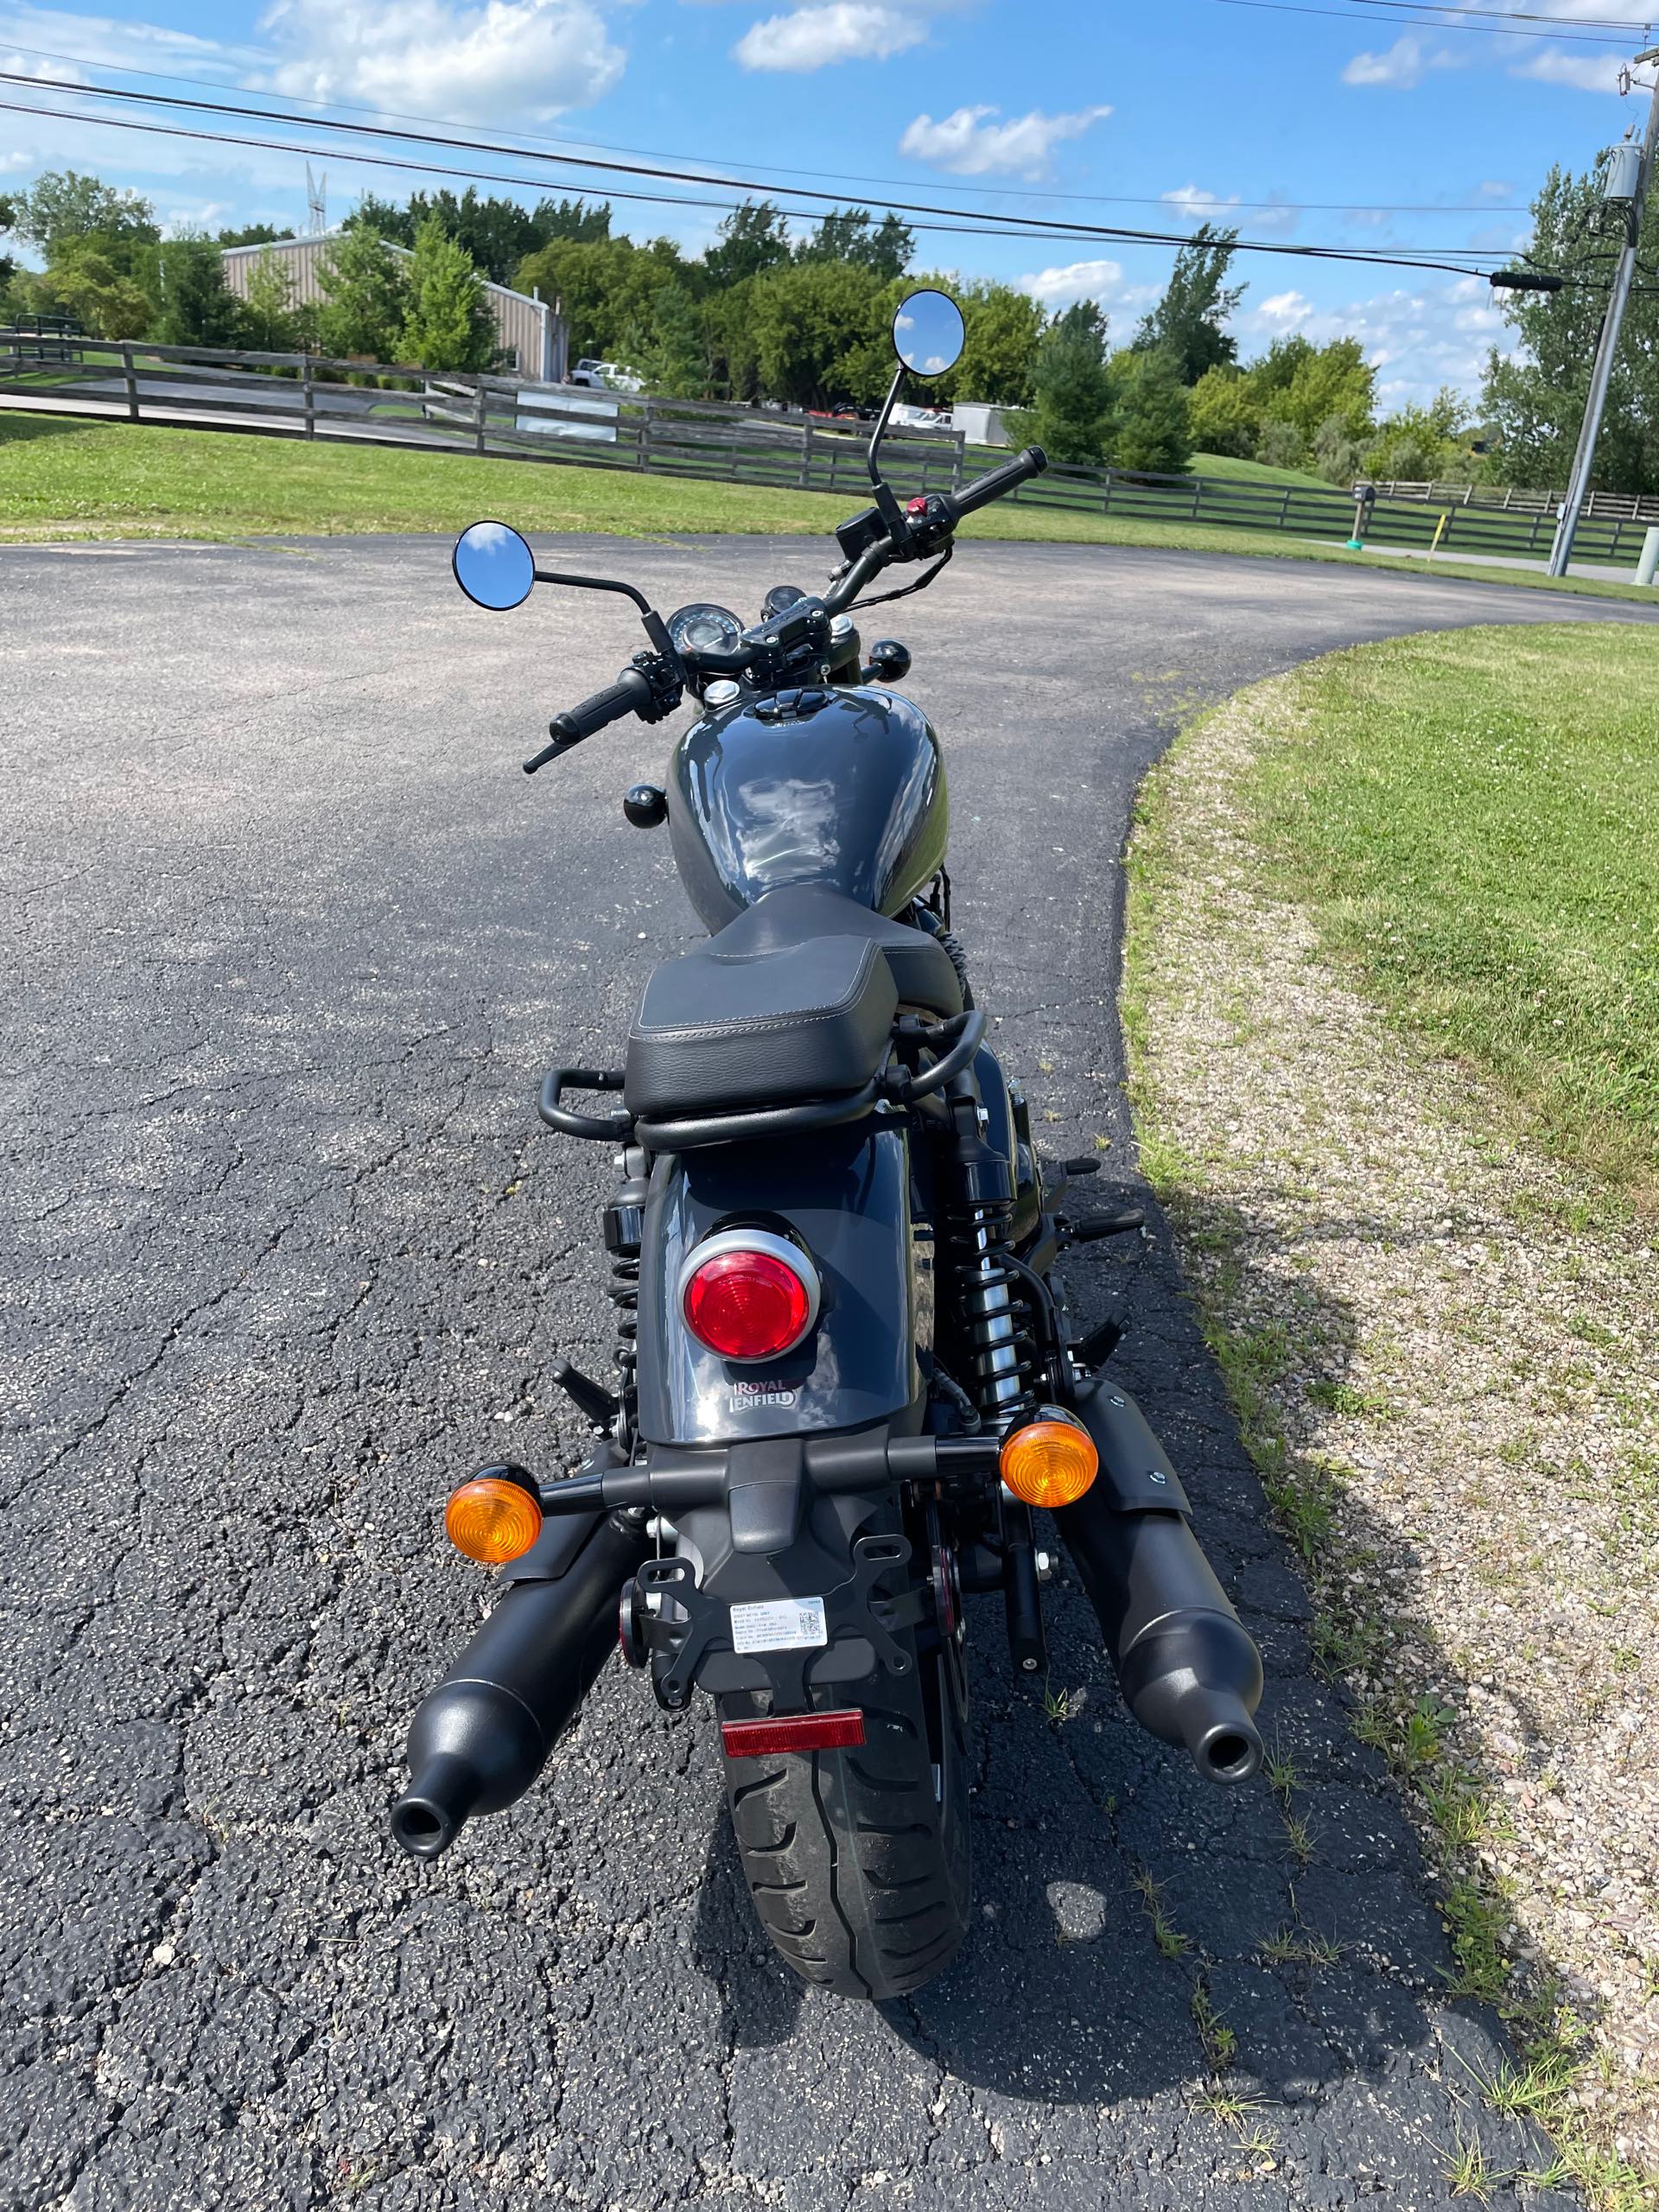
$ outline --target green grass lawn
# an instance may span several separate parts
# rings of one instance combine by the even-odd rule
[[[373,532],[452,532],[480,516],[500,518],[529,531],[649,536],[710,533],[825,536],[861,502],[855,493],[821,494],[565,464],[552,465],[38,415],[0,410],[0,540],[46,541],[70,537],[238,539],[264,535],[317,536]],[[982,512],[965,525],[963,535],[1013,541],[1090,543],[1391,567],[1397,563],[1274,532],[1006,504]],[[1655,602],[1652,592],[1574,577],[1551,585],[1541,574],[1435,563],[1436,575]]]
[[[1185,474],[1194,475],[1279,486],[1292,485],[1314,489],[1327,493],[1346,492],[1347,486],[1333,486],[1325,480],[1309,472],[1277,467],[1224,454],[1197,453],[1189,457]]]
[[[1436,633],[1353,649],[1300,671],[1281,736],[1259,760],[1251,789],[1261,829],[1290,887],[1311,906],[1325,941],[1353,960],[1386,1004],[1434,1046],[1470,1058],[1500,1078],[1554,1149],[1652,1191],[1659,1167],[1659,745],[1656,745],[1655,636],[1648,629],[1589,626]]]

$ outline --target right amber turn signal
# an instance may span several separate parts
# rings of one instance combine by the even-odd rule
[[[1052,1510],[1071,1504],[1089,1490],[1098,1471],[1098,1452],[1088,1431],[1070,1419],[1042,1418],[1013,1431],[1001,1445],[1000,1474],[1007,1489],[1029,1505]]]

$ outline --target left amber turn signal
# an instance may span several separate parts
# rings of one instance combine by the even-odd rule
[[[445,1530],[451,1543],[466,1556],[481,1564],[498,1566],[519,1559],[532,1548],[541,1532],[543,1516],[538,1499],[524,1484],[505,1473],[487,1472],[471,1478],[451,1494],[445,1510]]]

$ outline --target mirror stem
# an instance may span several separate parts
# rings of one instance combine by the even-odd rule
[[[630,598],[639,609],[645,629],[653,649],[683,676],[683,671],[679,658],[660,615],[654,610],[642,592],[626,582],[569,573],[548,571],[537,567],[534,573],[537,582],[619,593]]]
[[[908,528],[896,497],[881,476],[878,457],[880,442],[886,433],[906,372],[902,362],[896,369],[870,440],[866,461],[874,493],[874,503],[895,544],[902,544],[908,537]]]

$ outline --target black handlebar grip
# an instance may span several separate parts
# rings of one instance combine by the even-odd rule
[[[951,496],[954,505],[960,514],[969,514],[1005,495],[1046,470],[1049,463],[1042,448],[1033,445],[1024,449],[1016,458],[976,480]]]
[[[651,704],[652,688],[640,671],[629,668],[613,683],[552,719],[549,731],[556,741],[572,744],[594,734],[610,723]]]

